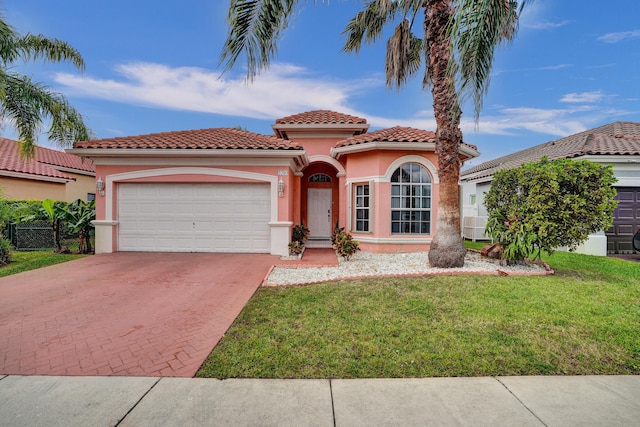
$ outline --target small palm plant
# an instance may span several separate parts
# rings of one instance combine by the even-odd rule
[[[72,232],[78,234],[78,244],[79,242],[78,252],[84,254],[93,252],[90,236],[91,230],[93,226],[92,222],[95,218],[95,201],[88,202],[78,199],[64,208],[62,208],[62,216],[67,223]]]

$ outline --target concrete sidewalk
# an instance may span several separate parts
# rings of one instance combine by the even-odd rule
[[[148,377],[72,377],[8,376],[0,378],[0,425],[9,426],[196,426],[204,425],[265,426],[408,426],[417,425],[460,426],[640,426],[640,376],[516,377],[337,380],[285,380],[160,378]]]

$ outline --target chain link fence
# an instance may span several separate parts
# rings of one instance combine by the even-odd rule
[[[15,249],[21,251],[52,249],[54,245],[53,231],[50,223],[46,221],[32,221],[34,222],[14,223],[8,225],[6,235]],[[60,228],[60,234],[61,240],[78,238],[77,235],[70,233],[64,222]]]

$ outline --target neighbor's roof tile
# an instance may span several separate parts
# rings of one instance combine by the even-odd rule
[[[276,150],[299,150],[303,149],[297,143],[272,136],[266,136],[242,130],[226,128],[211,128],[207,129],[178,131],[135,136],[111,138],[74,143],[74,148],[79,149],[192,149],[253,149]]]
[[[277,124],[365,124],[367,123],[366,119],[342,113],[326,110],[316,110],[297,114],[278,119],[274,122]]]
[[[640,155],[640,123],[634,122],[615,122],[542,144],[488,161],[462,172],[461,176],[474,179],[492,176],[496,172],[502,169],[518,167],[524,163],[540,160],[544,155],[550,160],[561,158],[573,158],[586,155]]]
[[[28,174],[36,176],[75,180],[73,177],[56,169],[56,167],[87,172],[95,172],[95,168],[93,162],[88,159],[83,160],[78,156],[42,147],[36,147],[35,150],[34,158],[29,160],[21,157],[19,153],[20,147],[18,142],[4,138],[0,138],[0,171]]]

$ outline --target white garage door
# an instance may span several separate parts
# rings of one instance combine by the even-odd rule
[[[222,183],[197,184],[159,183],[121,183],[118,187],[118,246],[120,251],[185,252],[233,252],[268,253],[270,249],[270,232],[268,224],[270,217],[270,197],[268,184],[244,184]]]

